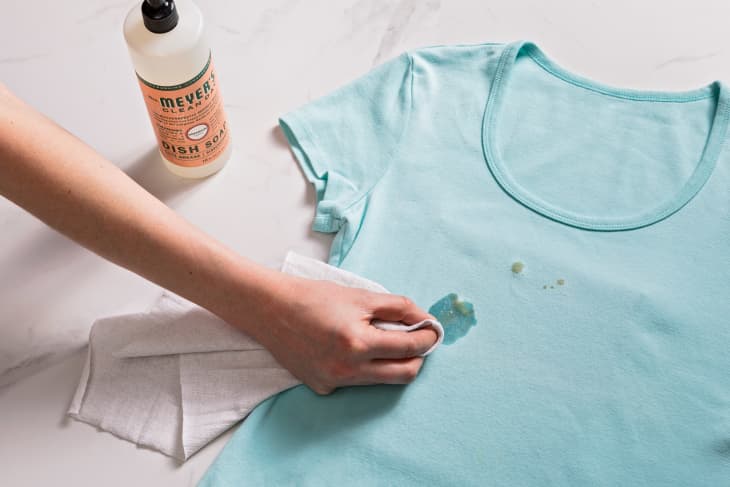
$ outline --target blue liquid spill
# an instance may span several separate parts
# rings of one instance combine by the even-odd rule
[[[470,328],[477,324],[473,304],[468,301],[461,299],[456,293],[450,293],[439,300],[429,308],[429,313],[433,315],[444,327],[444,335],[443,344],[448,345],[453,343],[467,334]]]

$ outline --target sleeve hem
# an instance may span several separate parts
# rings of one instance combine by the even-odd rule
[[[307,179],[311,181],[320,180],[323,172],[320,168],[315,167],[315,161],[319,160],[319,155],[310,132],[307,127],[305,122],[298,117],[295,112],[290,112],[279,118],[279,124],[291,148]]]
[[[299,165],[308,181],[313,184],[316,190],[316,204],[315,215],[312,227],[315,231],[326,233],[338,232],[349,214],[362,200],[368,197],[391,169],[396,155],[401,151],[402,141],[408,129],[413,109],[414,71],[414,60],[410,53],[406,51],[400,56],[406,63],[404,77],[400,86],[404,100],[404,119],[399,131],[384,149],[383,166],[373,173],[364,184],[356,186],[344,175],[337,172],[329,173],[329,164],[339,161],[329,161],[323,157],[328,152],[320,150],[315,131],[311,130],[306,114],[302,114],[297,110],[288,113],[279,118],[279,124]],[[331,184],[334,191],[330,197],[328,188]]]
[[[305,122],[298,117],[295,112],[291,112],[279,118],[279,124],[299,165],[308,181],[314,185],[316,193],[315,215],[312,225],[313,230],[325,233],[332,233],[338,230],[337,220],[323,210],[321,204],[327,183],[326,171],[319,167],[317,162],[322,160],[313,138]]]

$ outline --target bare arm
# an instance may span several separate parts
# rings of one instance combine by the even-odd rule
[[[375,318],[414,323],[429,316],[405,298],[351,289],[328,283],[295,278],[260,266],[236,254],[189,223],[138,185],[123,172],[72,135],[19,100],[0,84],[0,193],[48,224],[94,252],[204,307],[253,336],[296,376],[319,393],[329,393],[337,386],[376,383],[405,383],[413,380],[423,361],[416,356],[428,349],[436,338],[435,331],[423,330],[409,333],[380,331],[368,324]]]

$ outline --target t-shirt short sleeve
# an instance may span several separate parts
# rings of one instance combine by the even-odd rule
[[[313,229],[323,232],[337,232],[347,214],[348,209],[366,197],[386,172],[396,151],[408,121],[411,106],[412,62],[410,55],[404,54],[379,66],[360,78],[331,93],[281,117],[279,122],[297,160],[309,181],[316,187],[317,203]]]

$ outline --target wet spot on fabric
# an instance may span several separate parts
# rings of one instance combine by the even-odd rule
[[[450,293],[439,300],[429,308],[429,313],[433,315],[444,327],[444,335],[443,344],[448,345],[453,343],[467,334],[470,328],[477,324],[473,304],[466,300],[461,299],[456,293]]]

